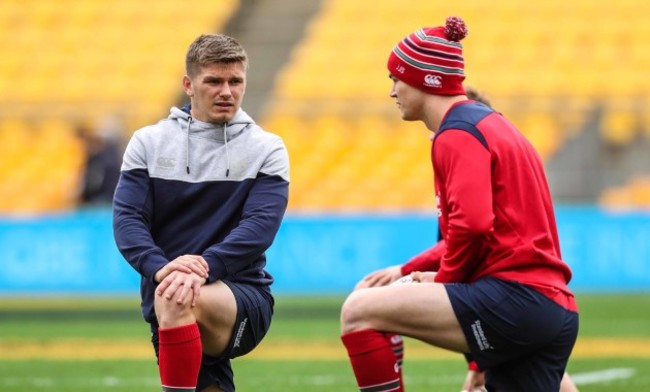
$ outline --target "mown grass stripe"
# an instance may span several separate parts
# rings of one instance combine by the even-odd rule
[[[63,360],[86,359],[150,359],[154,356],[152,347],[147,341],[66,339],[53,341],[0,341],[0,359],[44,359]],[[265,341],[255,350],[244,358],[271,360],[335,360],[347,358],[344,347],[328,341],[298,342],[274,341]],[[573,358],[650,358],[650,339],[631,339],[585,338],[578,341],[572,355]],[[406,341],[405,354],[407,359],[439,359],[456,358],[458,354],[428,346],[420,342]]]

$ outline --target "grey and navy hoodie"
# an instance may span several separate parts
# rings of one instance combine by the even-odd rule
[[[153,304],[155,285],[153,278],[157,271],[176,257],[187,254],[202,255],[210,267],[208,282],[224,279],[267,287],[273,282],[272,276],[265,270],[266,260],[265,252],[272,243],[282,221],[288,201],[289,169],[288,154],[281,138],[260,128],[241,108],[232,121],[222,124],[205,123],[191,118],[189,107],[181,109],[173,107],[168,118],[135,132],[126,149],[113,204],[113,227],[116,244],[124,257],[141,276],[142,311],[146,321],[155,322]]]

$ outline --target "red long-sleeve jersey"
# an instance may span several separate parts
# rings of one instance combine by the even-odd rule
[[[567,264],[562,261],[552,201],[541,158],[530,143],[508,120],[485,105],[472,101],[463,101],[452,106],[443,119],[442,124],[433,141],[431,152],[440,229],[444,239],[433,248],[413,259],[401,269],[405,273],[415,270],[437,270],[436,281],[445,283],[460,282],[469,283],[488,276],[521,283],[534,288],[568,309],[576,310],[575,300],[567,285],[572,275]]]

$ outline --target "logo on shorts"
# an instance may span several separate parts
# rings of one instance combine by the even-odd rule
[[[424,85],[428,87],[441,88],[442,86],[441,76],[438,75],[428,74],[424,76]]]
[[[236,335],[234,343],[234,347],[240,347],[240,342],[242,337],[245,330],[248,319],[246,317],[240,324]]]
[[[482,328],[480,320],[476,320],[471,326],[473,334],[475,338],[479,348],[482,351],[490,349],[493,349],[486,337]]]

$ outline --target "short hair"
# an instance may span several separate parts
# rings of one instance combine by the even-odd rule
[[[465,90],[467,98],[475,101],[480,102],[488,106],[491,106],[489,99],[480,91],[475,88],[471,86],[465,86]]]
[[[196,38],[189,47],[186,56],[186,74],[191,77],[199,73],[200,68],[210,64],[222,64],[241,63],[246,71],[248,68],[248,56],[242,45],[235,39],[226,35],[220,34],[203,34]]]

